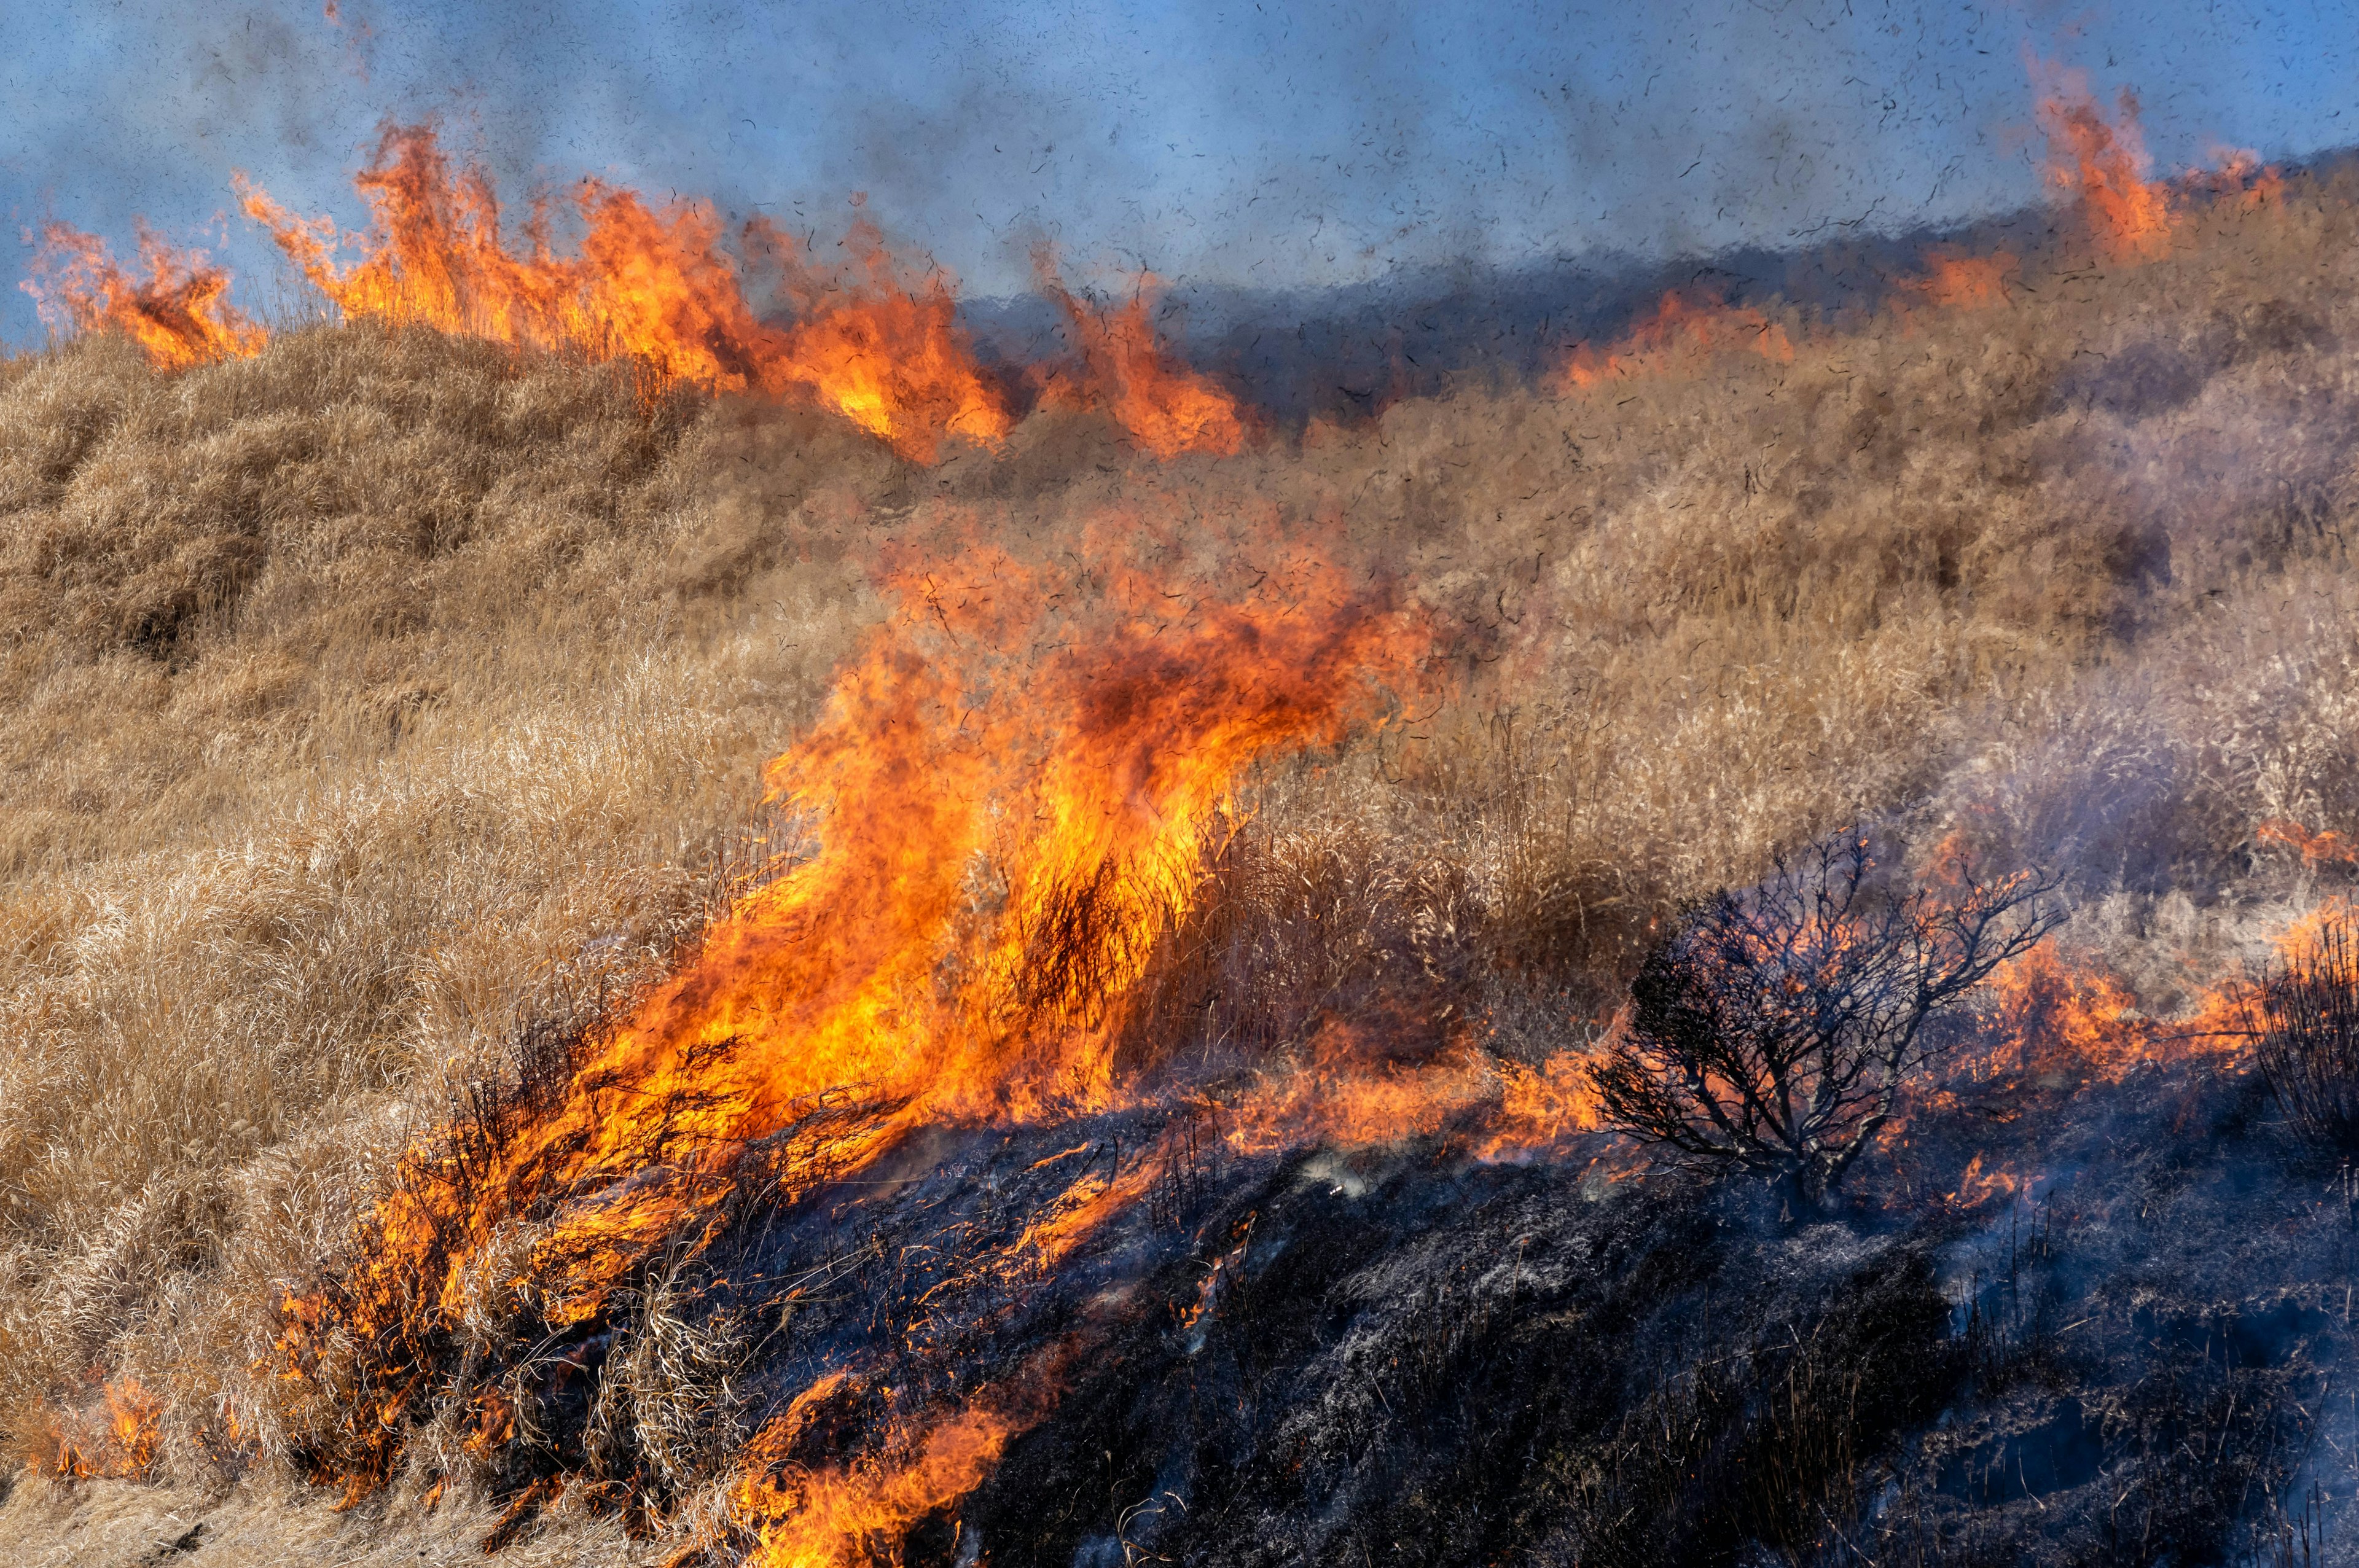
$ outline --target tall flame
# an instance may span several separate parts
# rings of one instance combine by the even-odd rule
[[[719,218],[707,203],[680,200],[652,208],[635,191],[592,178],[580,182],[569,201],[583,231],[576,254],[558,254],[549,202],[535,203],[517,250],[506,242],[494,181],[478,164],[454,168],[430,125],[386,126],[373,161],[354,180],[373,218],[364,234],[341,237],[331,219],[299,219],[241,175],[240,204],[347,319],[423,325],[517,345],[638,360],[663,379],[805,399],[842,415],[916,460],[932,461],[951,436],[994,444],[1006,434],[1011,417],[973,359],[945,275],[908,277],[864,212],[844,239],[845,265],[821,268],[794,239],[758,221],[745,231],[753,268],[730,254]],[[757,313],[745,288],[749,269],[770,273],[797,310],[791,325],[776,325]],[[357,248],[357,259],[339,261],[343,246]]]
[[[1224,828],[1239,772],[1271,750],[1332,743],[1375,712],[1380,680],[1406,677],[1429,645],[1421,623],[1315,558],[1272,568],[1256,593],[1232,601],[1172,597],[1163,579],[1137,567],[1107,566],[1105,611],[1077,637],[1057,588],[1002,551],[975,544],[950,579],[907,555],[887,579],[903,609],[841,676],[828,711],[810,736],[770,765],[771,794],[803,808],[817,842],[804,861],[740,901],[690,960],[620,1019],[547,1108],[473,1164],[420,1148],[371,1221],[371,1244],[336,1297],[290,1301],[285,1349],[298,1359],[335,1334],[400,1336],[461,1312],[473,1266],[505,1226],[544,1225],[531,1264],[551,1322],[583,1322],[648,1249],[724,1200],[747,1146],[798,1123],[819,1097],[848,1087],[886,1110],[828,1149],[828,1174],[873,1158],[915,1124],[1059,1116],[1114,1103],[1112,1046],[1129,989],[1146,969],[1158,935],[1190,900],[1207,844]],[[1026,1245],[1051,1258],[1145,1190],[1133,1174],[1078,1189],[1055,1225]],[[387,1428],[417,1390],[408,1375],[386,1385],[375,1421]],[[1143,537],[1144,524],[1117,518],[1114,531]]]
[[[54,327],[75,331],[121,330],[138,343],[157,368],[176,369],[256,353],[266,343],[266,331],[227,303],[228,273],[209,264],[202,252],[175,249],[142,223],[137,236],[145,278],[135,277],[114,260],[102,239],[56,222],[43,227],[41,246],[22,287],[33,297],[44,319]]]
[[[1246,429],[1234,399],[1214,383],[1173,356],[1151,324],[1149,306],[1158,280],[1142,272],[1128,303],[1100,308],[1075,296],[1057,276],[1053,255],[1044,248],[1034,259],[1040,287],[1065,311],[1070,335],[1081,362],[1079,376],[1050,384],[1046,401],[1103,408],[1147,451],[1165,460],[1190,451],[1233,456],[1244,444]]]
[[[2150,164],[2140,130],[2136,95],[2125,88],[2119,93],[2117,116],[2109,121],[2091,93],[2085,71],[2028,56],[2027,64],[2040,95],[2036,114],[2049,145],[2047,179],[2057,191],[2081,203],[2093,237],[2106,258],[2118,262],[2150,260],[2168,253],[2173,227],[2167,186],[2146,177]]]

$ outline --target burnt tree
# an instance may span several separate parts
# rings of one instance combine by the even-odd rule
[[[1591,1073],[1609,1121],[1695,1165],[1784,1180],[1807,1206],[1822,1203],[1893,1113],[1903,1083],[1939,1052],[1923,1025],[2007,960],[2032,948],[2060,921],[2049,877],[2028,872],[1984,879],[1963,861],[1948,862],[1939,888],[1889,886],[1862,834],[1845,832],[1777,863],[1767,880],[1743,892],[1724,892],[1689,912],[1670,936],[1648,954],[1633,982],[1627,1023]]]

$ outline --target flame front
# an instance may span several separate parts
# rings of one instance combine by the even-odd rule
[[[538,202],[524,228],[525,250],[507,245],[494,182],[478,165],[454,168],[429,125],[387,126],[374,161],[354,181],[373,214],[365,234],[342,238],[329,219],[301,220],[241,176],[240,204],[347,319],[426,326],[516,345],[637,361],[663,380],[805,399],[842,415],[916,460],[931,461],[951,436],[994,444],[1005,437],[1012,418],[974,362],[946,276],[909,280],[863,213],[844,238],[845,265],[821,268],[797,241],[759,222],[745,230],[747,250],[797,308],[792,325],[777,326],[758,315],[745,291],[747,269],[730,254],[719,219],[706,203],[683,200],[653,209],[635,191],[590,178],[578,184],[570,201],[584,231],[576,254],[559,254],[552,243],[550,205]],[[345,244],[359,249],[357,260],[337,259]]]
[[[1208,847],[1236,822],[1232,796],[1243,769],[1272,751],[1332,743],[1377,714],[1384,687],[1409,677],[1430,645],[1422,622],[1315,558],[1272,569],[1258,593],[1231,600],[1174,599],[1162,578],[1135,567],[1109,568],[1101,611],[1084,637],[1059,620],[1067,593],[1002,551],[971,544],[952,580],[906,557],[886,583],[903,608],[847,668],[818,728],[769,768],[771,795],[802,811],[815,842],[786,873],[743,897],[689,962],[616,1020],[549,1106],[473,1159],[421,1145],[372,1218],[356,1269],[330,1292],[289,1301],[282,1348],[299,1366],[338,1340],[422,1345],[458,1316],[520,1227],[534,1236],[524,1270],[549,1324],[586,1323],[658,1243],[692,1254],[712,1239],[752,1149],[845,1093],[875,1110],[805,1151],[769,1152],[759,1185],[792,1194],[873,1162],[918,1128],[1019,1122],[1088,1114],[1116,1103],[1112,1044],[1158,935],[1193,898]],[[1083,1169],[1009,1251],[1031,1268],[1049,1269],[1147,1191],[1141,1166]],[[830,1496],[855,1515],[868,1498],[935,1494],[999,1441],[973,1425],[944,1428],[907,1471],[848,1470]],[[432,1395],[398,1355],[363,1393],[353,1486],[382,1479],[413,1402]],[[799,1524],[765,1526],[765,1541],[802,1540]],[[774,1560],[832,1562],[777,1543]],[[1147,535],[1137,519],[1117,518],[1109,535]]]
[[[266,343],[266,333],[225,301],[230,275],[209,264],[201,252],[177,250],[142,225],[137,235],[146,278],[136,279],[114,261],[102,240],[56,222],[45,226],[30,277],[22,285],[51,326],[72,331],[121,330],[133,339],[158,369],[176,369],[256,353]]]

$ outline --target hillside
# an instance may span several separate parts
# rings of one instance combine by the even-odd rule
[[[2220,999],[2359,876],[2359,579],[2348,556],[2359,414],[2359,192],[2338,172],[2190,208],[2166,244],[2119,255],[2067,232],[1982,288],[1909,287],[1849,310],[1672,307],[1542,378],[1483,374],[1343,420],[1255,419],[1237,449],[1158,455],[1125,405],[1041,392],[1004,433],[922,451],[806,401],[396,321],[281,328],[255,352],[168,372],[109,331],[0,365],[0,1011],[1,1531],[26,1563],[193,1561],[779,1563],[2198,1562],[2265,1552],[2349,1495],[2350,1204],[2334,1159],[2293,1136]],[[1698,902],[1850,827],[1929,886],[1954,856],[2049,875],[2062,925],[1948,1023],[1962,1037],[1823,1214],[1682,1168],[1603,1126],[1586,1076],[1646,957]]]

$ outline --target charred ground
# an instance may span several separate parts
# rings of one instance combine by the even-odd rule
[[[1343,419],[1273,420],[1242,455],[1151,461],[1099,415],[1054,408],[924,467],[811,410],[647,389],[613,369],[369,326],[284,332],[260,356],[165,376],[104,337],[0,368],[0,592],[16,632],[0,671],[0,979],[13,1050],[0,1069],[0,1425],[22,1467],[0,1516],[38,1561],[139,1562],[171,1541],[222,1562],[474,1556],[489,1534],[516,1561],[726,1559],[749,1545],[734,1488],[786,1513],[891,1448],[904,1530],[847,1540],[913,1562],[2198,1562],[2337,1549],[2350,1476],[2351,1188],[2202,1015],[2217,984],[2352,879],[2359,592],[2349,568],[2359,207],[2326,175],[2192,220],[2167,254],[2099,264],[2068,243],[2029,253],[2003,302],[1940,310],[1898,296],[1839,319],[1777,307],[1793,356],[1677,343],[1598,385],[1551,389],[1490,375]],[[1125,1007],[1116,1063],[1190,1092],[1071,1119],[948,1122],[848,1171],[799,1162],[897,1114],[890,1098],[827,1098],[745,1148],[714,1241],[639,1259],[593,1310],[496,1291],[379,1358],[288,1359],[288,1303],[357,1275],[353,1229],[417,1149],[471,1123],[498,1146],[597,1051],[603,1020],[700,954],[709,922],[779,870],[759,768],[815,723],[864,633],[909,605],[908,551],[930,561],[947,613],[982,591],[978,541],[1058,586],[1057,636],[1009,643],[990,673],[1018,692],[1111,603],[1108,531],[1137,568],[1201,597],[1249,592],[1277,550],[1309,545],[1425,620],[1438,651],[1377,731],[1259,766],[1241,820],[1162,927]],[[1798,1215],[1760,1187],[1642,1167],[1573,1125],[1499,1141],[1472,1098],[1234,1138],[1246,1090],[1345,1061],[1386,1084],[1467,1059],[1527,1068],[1590,1042],[1679,910],[1860,820],[2061,876],[2063,961],[1948,1021],[1957,1049],[1826,1215]],[[1061,1252],[1060,1223],[1114,1191],[1132,1197]],[[396,1422],[355,1423],[356,1389],[399,1399]]]

